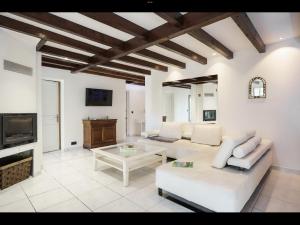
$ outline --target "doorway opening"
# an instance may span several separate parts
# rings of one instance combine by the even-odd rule
[[[61,81],[49,79],[43,79],[42,82],[42,121],[43,143],[43,153],[59,150],[61,150],[63,145],[62,142],[62,101],[61,91],[62,87]]]

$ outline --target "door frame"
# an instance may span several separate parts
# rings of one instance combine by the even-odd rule
[[[51,81],[58,82],[59,84],[59,100],[60,118],[60,133],[59,131],[60,139],[60,150],[63,151],[65,150],[65,134],[64,129],[65,125],[64,116],[65,116],[64,109],[64,80],[60,79],[53,78],[47,77],[43,77],[42,79],[42,83],[44,81]],[[42,92],[43,94],[43,89]],[[43,115],[43,112],[42,113]]]

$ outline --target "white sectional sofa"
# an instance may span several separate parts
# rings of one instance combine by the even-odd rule
[[[146,139],[138,140],[140,142],[163,146],[167,148],[167,155],[180,161],[193,161],[193,168],[184,168],[172,166],[172,162],[159,166],[156,170],[156,185],[160,192],[162,191],[175,195],[210,211],[221,212],[240,212],[247,202],[264,176],[272,165],[272,153],[271,148],[272,144],[271,140],[263,139],[253,152],[243,159],[237,160],[237,164],[245,165],[245,168],[249,167],[250,169],[241,170],[241,169],[227,165],[223,168],[219,169],[212,166],[212,162],[219,151],[220,146],[216,146],[194,143],[191,140],[181,139],[171,143],[162,142]],[[234,158],[231,156],[229,162],[233,161],[233,165],[236,163]]]

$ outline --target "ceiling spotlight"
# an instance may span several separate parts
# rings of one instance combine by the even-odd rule
[[[285,38],[281,37],[278,39],[282,40]]]
[[[214,56],[216,56],[218,54],[214,52],[214,53],[211,54]]]

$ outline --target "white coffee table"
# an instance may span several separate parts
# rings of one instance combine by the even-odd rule
[[[128,187],[129,176],[129,172],[136,169],[158,162],[166,163],[166,148],[158,146],[140,143],[121,143],[123,144],[112,145],[104,147],[96,148],[92,149],[94,157],[94,169],[97,170],[97,162],[100,162],[123,172],[123,185]],[[120,147],[124,146],[129,144],[133,144],[137,150],[133,150],[125,152],[120,152]]]

